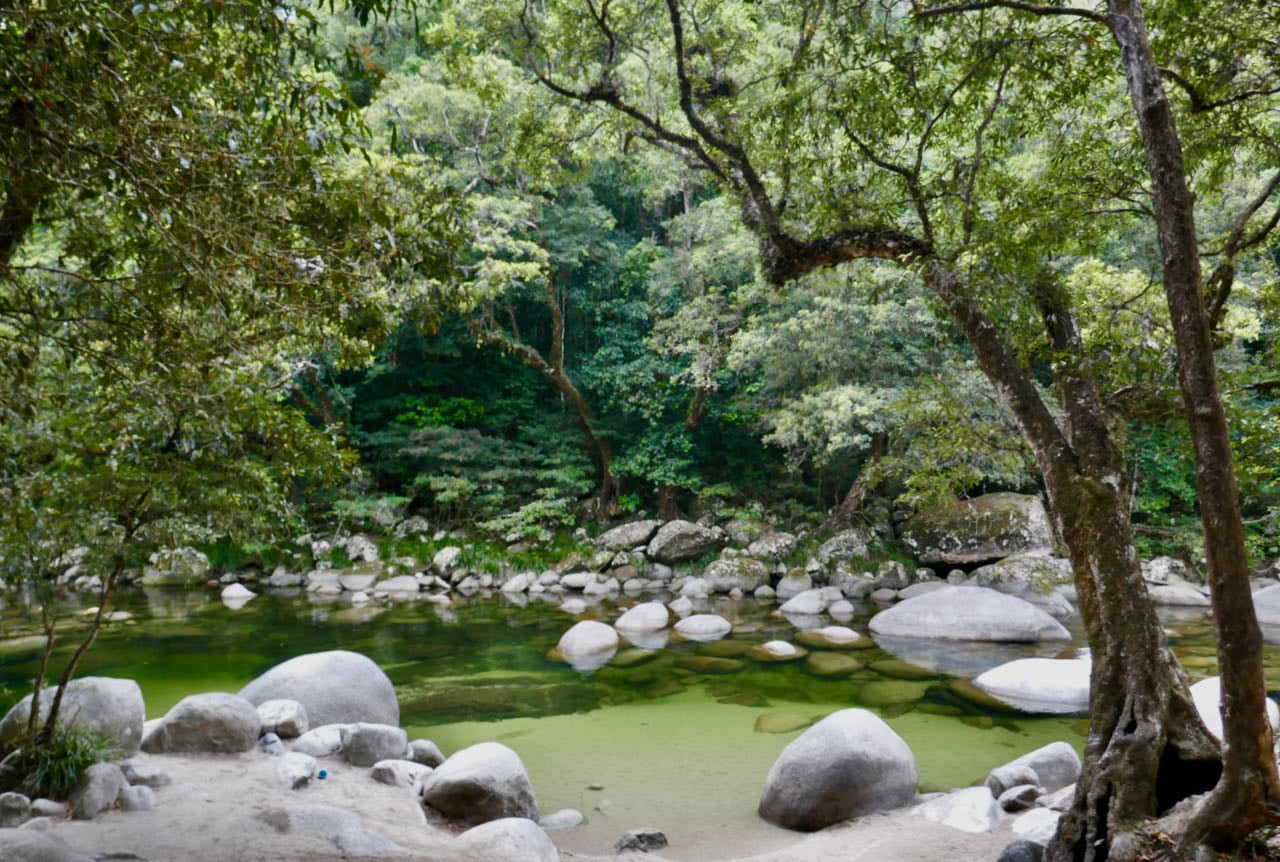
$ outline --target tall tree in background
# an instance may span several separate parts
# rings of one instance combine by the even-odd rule
[[[1184,198],[1169,215],[1161,196],[1180,194],[1173,164],[1152,162],[1152,197],[1123,170],[1133,159],[1099,119],[1111,103],[1093,82],[1107,79],[1110,60],[1058,18],[1031,22],[982,9],[1002,4],[1055,13],[1064,8],[978,2],[939,29],[916,26],[908,3],[740,4],[667,0],[662,17],[628,4],[514,5],[491,17],[517,34],[526,65],[550,90],[585,105],[604,106],[657,146],[680,151],[739,198],[742,221],[757,235],[766,277],[781,287],[807,272],[855,260],[883,260],[914,271],[968,342],[1035,455],[1060,533],[1068,547],[1093,655],[1090,734],[1074,812],[1065,820],[1054,851],[1057,858],[1106,859],[1117,838],[1219,780],[1220,750],[1190,704],[1185,675],[1170,652],[1144,586],[1132,540],[1123,454],[1098,387],[1100,358],[1087,354],[1073,297],[1063,282],[1072,257],[1094,245],[1116,200],[1151,202],[1166,261],[1181,255],[1194,267],[1197,252]],[[1232,841],[1254,826],[1275,772],[1254,755],[1270,749],[1262,714],[1256,642],[1225,631],[1221,664],[1236,694],[1226,717],[1242,737],[1243,783],[1224,772],[1223,785],[1247,792],[1243,810],[1211,801],[1186,835],[1188,840]],[[1125,67],[1142,66],[1141,20],[1128,3],[1104,20],[1123,39]],[[1150,97],[1159,75],[1153,65],[1129,73],[1140,90],[1141,124],[1160,123],[1161,105]],[[1235,572],[1214,577],[1215,601],[1229,611],[1243,611]],[[1038,387],[1032,360],[1052,373],[1058,409],[1051,409]],[[1229,451],[1206,455],[1209,482],[1230,478]],[[1062,117],[1087,126],[1097,150],[1078,149],[1080,132]],[[1258,200],[1237,222],[1245,227],[1262,206]],[[1173,303],[1176,331],[1190,307]],[[1224,504],[1231,488],[1207,489]],[[1214,375],[1202,364],[1197,373],[1201,386]],[[1192,275],[1165,269],[1167,283]],[[1238,525],[1239,514],[1207,504]]]
[[[248,530],[264,536],[287,525],[295,483],[340,475],[347,461],[326,429],[310,426],[286,401],[318,352],[345,363],[362,361],[401,303],[444,304],[462,216],[456,199],[389,159],[367,162],[346,158],[359,125],[340,87],[296,65],[308,56],[313,21],[306,12],[257,1],[129,5],[91,1],[8,4],[0,23],[0,573],[10,581],[34,585],[41,596],[47,647],[38,673],[28,746],[44,745],[56,724],[64,686],[92,643],[120,576],[157,548]],[[56,578],[74,560],[101,584],[89,633],[58,674],[62,684],[47,711],[37,704],[53,650]]]

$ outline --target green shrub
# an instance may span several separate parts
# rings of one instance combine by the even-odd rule
[[[117,753],[109,741],[101,734],[78,725],[59,725],[54,726],[46,739],[23,742],[18,766],[22,791],[32,798],[42,797],[64,800],[79,783],[85,771],[94,764],[112,759]]]

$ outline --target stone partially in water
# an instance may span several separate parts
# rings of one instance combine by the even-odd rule
[[[682,656],[676,659],[674,666],[700,674],[725,674],[737,672],[745,667],[744,662],[734,659],[694,655],[696,656]]]
[[[882,681],[866,683],[859,691],[858,700],[866,707],[885,707],[898,704],[910,704],[923,698],[930,684],[908,681]]]
[[[683,618],[675,624],[674,629],[689,640],[706,641],[716,640],[725,636],[732,630],[732,624],[727,620],[717,615],[709,614],[696,614]]]
[[[767,713],[757,717],[754,727],[755,732],[762,733],[789,733],[809,727],[814,723],[812,718],[790,713]]]
[[[762,663],[772,663],[794,661],[801,659],[808,655],[808,651],[781,640],[774,640],[750,648],[746,654],[749,658]]]
[[[814,649],[857,649],[875,645],[868,639],[863,637],[848,627],[842,626],[828,626],[820,628],[799,632],[795,636],[797,641],[804,646]]]
[[[868,625],[873,634],[901,637],[1008,642],[1035,642],[1051,640],[1070,640],[1070,633],[1052,617],[1024,600],[986,588],[962,586],[949,586],[904,601],[874,616]]]
[[[1070,715],[1088,711],[1091,661],[1087,659],[1060,659],[1029,658],[1007,663],[983,673],[973,681],[975,686],[1012,708],[1026,713]]]
[[[805,672],[811,675],[823,678],[834,679],[844,678],[863,668],[863,664],[857,660],[843,653],[825,652],[815,652],[810,654],[806,660],[804,667]]]
[[[868,666],[873,670],[883,676],[901,680],[916,681],[938,678],[939,674],[933,670],[921,667],[899,659],[886,659],[873,662]]]

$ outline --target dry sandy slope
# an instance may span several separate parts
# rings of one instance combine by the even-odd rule
[[[468,858],[455,847],[451,833],[429,826],[411,791],[375,783],[364,769],[330,759],[323,764],[330,777],[297,791],[283,789],[276,777],[274,759],[252,752],[241,755],[197,756],[153,755],[148,758],[173,776],[174,784],[157,791],[158,805],[152,812],[108,812],[91,821],[61,821],[52,825],[53,832],[87,855],[164,862],[326,862],[363,857],[342,854],[332,842],[322,818],[317,834],[281,833],[260,817],[264,811],[319,805],[342,809],[358,816],[364,829],[390,839],[406,851],[395,858],[441,862],[488,862]],[[670,858],[665,854],[633,855],[637,859],[735,859],[744,862],[897,862],[991,862],[1011,839],[1007,827],[985,835],[973,835],[896,812],[871,816],[808,836],[799,835],[791,845],[753,856],[759,847],[724,845],[672,848]],[[618,859],[564,851],[565,860]]]

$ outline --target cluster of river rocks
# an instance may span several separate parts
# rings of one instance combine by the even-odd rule
[[[494,862],[539,862],[561,858],[546,830],[572,827],[583,821],[578,811],[540,812],[530,780],[516,751],[496,742],[479,743],[445,757],[430,740],[410,739],[398,725],[399,707],[390,681],[372,661],[354,652],[332,651],[296,657],[270,670],[237,693],[207,693],[186,697],[161,718],[145,721],[142,694],[133,681],[89,676],[71,683],[63,704],[67,714],[110,738],[125,759],[93,766],[67,801],[28,798],[16,793],[0,794],[0,858],[13,861],[84,862],[85,858],[61,841],[51,827],[57,818],[89,819],[112,807],[134,812],[162,805],[172,779],[159,764],[168,753],[230,754],[255,751],[272,758],[282,795],[326,778],[325,760],[333,757],[368,770],[368,778],[416,794],[430,822],[456,831],[461,857]],[[804,732],[784,749],[765,781],[759,808],[762,817],[786,828],[810,832],[853,817],[910,805],[915,815],[970,832],[990,830],[1010,811],[1018,814],[1013,830],[1034,848],[1048,840],[1081,766],[1073,746],[1058,742],[992,770],[983,786],[917,798],[918,769],[910,748],[877,716],[859,708],[833,713]],[[365,858],[400,854],[394,838],[365,830],[358,822],[334,813],[331,841],[339,853]],[[617,851],[662,848],[666,839],[653,828],[639,828],[618,838]],[[12,744],[31,708],[28,697],[0,721],[0,744]],[[288,804],[263,815],[288,820]]]

